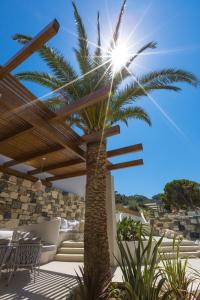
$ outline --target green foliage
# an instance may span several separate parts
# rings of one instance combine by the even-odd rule
[[[159,248],[162,242],[162,237],[158,242],[153,241],[153,233],[151,232],[147,245],[146,246],[141,238],[135,246],[135,254],[131,253],[127,244],[124,246],[122,242],[118,240],[118,244],[121,256],[121,262],[118,261],[120,267],[123,274],[124,286],[127,294],[120,299],[129,300],[195,300],[199,300],[200,282],[199,284],[200,273],[195,270],[189,274],[186,269],[189,268],[187,260],[181,260],[179,256],[179,244],[175,246],[175,239],[174,242],[174,250],[176,253],[176,258],[172,260],[162,255],[162,266],[160,263],[160,259]]]
[[[164,190],[164,196],[162,199],[165,203],[171,207],[180,208],[186,209],[190,207],[193,208],[197,206],[200,206],[200,185],[199,183],[184,179],[180,180],[174,180],[166,184]]]
[[[145,225],[138,221],[137,222],[131,219],[126,217],[127,218],[123,218],[123,220],[118,222],[117,225],[117,234],[118,240],[127,241],[137,241],[141,239],[141,238],[145,239],[145,236],[149,235],[149,229],[148,225]]]
[[[169,300],[175,300],[173,299],[182,300],[193,300],[198,299],[200,284],[198,284],[196,288],[195,285],[199,281],[197,271],[188,273],[187,270],[189,268],[187,260],[182,260],[179,256],[179,250],[180,246],[179,242],[176,246],[174,239],[174,252],[176,252],[176,259],[170,259],[163,255],[162,263],[163,267],[162,277],[166,279],[164,289],[170,291]]]
[[[142,240],[143,239],[139,239],[136,249],[134,257],[129,248],[127,243],[125,247],[120,240],[118,244],[120,252],[122,258],[121,262],[118,262],[122,272],[126,291],[126,300],[150,300],[167,299],[167,293],[163,292],[165,281],[166,279],[161,277],[161,272],[158,268],[158,249],[162,241],[162,238],[154,245],[152,233],[146,246]]]
[[[146,202],[148,202],[152,200],[142,195],[132,195],[128,196],[123,194],[121,194],[116,191],[115,192],[115,200],[116,204],[121,204],[128,207],[132,205],[134,206],[135,205],[139,207],[143,207],[143,204]]]
[[[79,276],[76,272],[77,278],[77,282],[78,286],[72,291],[71,300],[104,300],[108,299],[108,288],[110,284],[110,279],[105,273],[105,278],[102,280],[99,273],[95,272],[94,268],[93,273],[89,272],[89,273],[84,270],[84,268],[79,267],[81,275]]]
[[[72,103],[78,100],[84,96],[102,87],[111,86],[111,94],[104,101],[82,110],[66,119],[70,124],[74,125],[82,130],[87,134],[115,124],[119,122],[123,122],[127,125],[130,120],[134,119],[141,120],[151,126],[151,119],[142,107],[135,106],[135,102],[143,97],[147,97],[149,93],[159,90],[179,91],[181,89],[176,84],[184,82],[196,86],[198,81],[196,77],[189,72],[180,69],[168,68],[147,73],[140,76],[134,75],[130,72],[130,68],[135,60],[144,52],[156,48],[157,44],[151,41],[147,43],[138,50],[134,56],[129,59],[119,72],[113,72],[113,68],[102,53],[101,44],[101,37],[100,16],[98,12],[97,17],[97,46],[93,54],[89,47],[88,36],[84,24],[77,7],[74,1],[72,2],[78,39],[77,47],[74,50],[79,68],[79,72],[76,72],[74,68],[64,56],[57,50],[45,44],[38,52],[41,57],[50,69],[49,73],[35,71],[18,73],[16,77],[21,80],[31,81],[44,86],[53,91],[53,98],[47,100],[46,103],[51,109],[55,110],[60,107],[63,103]],[[113,31],[112,38],[109,44],[108,53],[114,49],[119,42],[121,26],[125,8],[126,0],[124,0],[116,24]],[[22,44],[28,43],[33,38],[20,34],[16,34],[13,39]],[[126,85],[126,79],[130,79]]]

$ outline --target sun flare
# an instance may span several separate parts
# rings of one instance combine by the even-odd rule
[[[126,64],[130,58],[131,55],[130,55],[128,46],[126,45],[127,44],[122,42],[120,43],[114,47],[110,54],[111,58],[111,62],[114,71],[119,71],[122,67],[126,65]]]

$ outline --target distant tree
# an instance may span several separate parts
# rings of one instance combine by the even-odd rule
[[[163,193],[159,193],[153,196],[152,197],[153,200],[156,201],[160,201],[163,195]]]
[[[200,185],[199,183],[184,179],[180,180],[174,180],[166,184],[164,190],[164,196],[162,196],[162,199],[166,204],[167,205],[171,207],[186,209],[190,207],[193,208],[200,206]]]

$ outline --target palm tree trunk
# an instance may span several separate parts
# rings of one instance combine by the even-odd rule
[[[106,188],[107,166],[106,143],[105,141],[101,142],[92,142],[87,145],[87,156],[86,160],[87,170],[86,196],[85,205],[85,218],[84,241],[84,264],[85,270],[91,274],[97,274],[102,280],[111,276],[110,269],[109,244],[108,243],[107,226],[106,203]]]

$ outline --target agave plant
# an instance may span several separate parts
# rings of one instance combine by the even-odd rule
[[[110,284],[109,276],[106,276],[106,273],[103,279],[100,274],[94,269],[93,268],[93,273],[89,272],[89,273],[84,270],[86,269],[79,267],[80,273],[80,277],[76,272],[77,278],[77,286],[72,292],[71,296],[71,300],[104,300],[108,299],[108,288]]]
[[[167,299],[168,295],[168,292],[164,290],[164,286],[166,279],[161,273],[163,272],[158,268],[159,257],[159,253],[158,249],[162,241],[162,238],[154,244],[153,240],[152,231],[146,245],[142,239],[139,240],[135,248],[135,255],[131,252],[127,244],[124,246],[122,242],[118,240],[119,251],[120,249],[121,261],[117,260],[121,269],[123,276],[124,283],[126,291],[126,300],[148,300]]]
[[[102,102],[73,114],[67,120],[68,124],[76,126],[86,134],[97,132],[109,127],[116,123],[123,122],[127,125],[129,121],[137,119],[151,125],[150,118],[143,108],[137,105],[136,102],[143,97],[147,97],[151,93],[158,90],[177,91],[181,90],[176,84],[183,82],[196,86],[197,82],[197,78],[191,73],[181,69],[171,68],[160,69],[138,76],[131,69],[136,59],[146,51],[156,48],[157,44],[152,41],[139,48],[137,52],[127,59],[123,66],[115,72],[110,59],[105,58],[102,48],[101,36],[100,17],[99,12],[97,15],[97,45],[94,52],[91,51],[86,31],[82,20],[76,5],[72,2],[77,31],[78,47],[74,49],[76,58],[80,71],[76,71],[69,61],[57,50],[47,45],[44,46],[38,51],[40,56],[47,65],[51,72],[28,71],[16,74],[16,77],[20,80],[32,81],[49,89],[54,92],[52,97],[46,101],[47,106],[54,110],[64,103],[72,103],[79,100],[82,97],[102,87],[110,86],[110,95]],[[109,273],[110,267],[108,238],[107,233],[106,196],[107,158],[106,140],[103,135],[101,141],[92,142],[87,144],[86,155],[87,182],[86,186],[85,209],[84,248],[84,259],[85,267],[92,272],[94,267],[102,276]],[[120,13],[115,26],[108,51],[108,56],[112,57],[112,53],[120,43],[120,29],[126,2],[125,0],[121,8]],[[16,34],[13,39],[25,45],[33,38],[20,34]]]
[[[176,255],[175,259],[171,259],[166,255],[162,255],[162,261],[163,269],[162,275],[165,279],[164,290],[170,291],[169,300],[196,300],[200,299],[200,285],[198,277],[198,271],[190,269],[188,264],[188,260],[182,260],[180,257],[180,243],[175,244],[175,238],[173,248]],[[190,272],[187,272],[187,269],[190,270]]]

